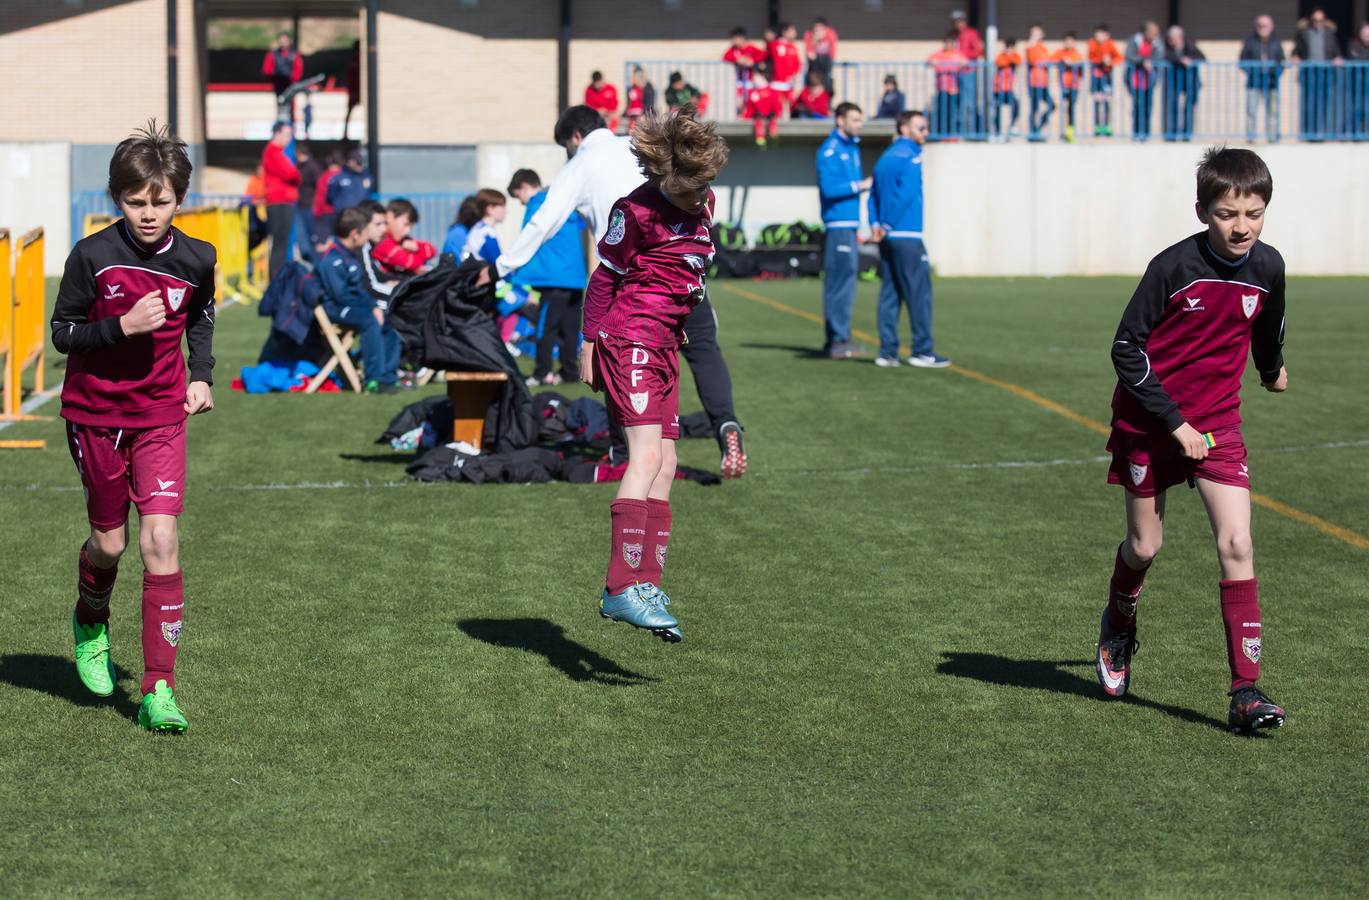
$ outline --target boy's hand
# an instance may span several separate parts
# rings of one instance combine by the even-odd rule
[[[1286,391],[1288,383],[1288,376],[1286,371],[1286,367],[1281,367],[1279,374],[1275,381],[1271,382],[1262,382],[1262,387],[1268,391],[1274,393],[1280,393]]]
[[[873,243],[878,243],[882,241],[886,235],[886,233],[882,227],[876,225],[872,227],[869,240]]]
[[[583,380],[590,389],[597,392],[599,388],[595,381],[593,363],[594,344],[590,341],[583,341],[579,353],[579,369]]]
[[[124,335],[129,337],[154,331],[163,326],[166,320],[166,309],[159,289],[148,293],[138,300],[129,311],[120,317],[120,325]]]
[[[196,381],[188,385],[184,407],[187,415],[191,416],[201,413],[211,411],[214,407],[210,387],[207,383]]]
[[[1182,455],[1188,459],[1202,460],[1208,457],[1209,449],[1202,435],[1194,429],[1190,424],[1184,423],[1172,432],[1174,438],[1180,445]]]
[[[410,252],[417,252],[419,248],[419,245],[416,239],[410,238],[406,238],[401,244],[402,248]]]

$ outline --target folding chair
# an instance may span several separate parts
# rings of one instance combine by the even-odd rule
[[[340,366],[354,393],[362,392],[362,384],[355,367],[350,360],[349,352],[357,336],[356,330],[337,325],[330,320],[320,303],[314,307],[314,315],[320,330],[332,352],[332,356],[319,372],[307,385],[305,393],[310,394],[315,393],[336,367]]]

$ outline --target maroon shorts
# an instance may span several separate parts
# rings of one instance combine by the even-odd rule
[[[661,425],[663,439],[679,440],[678,393],[679,370],[677,350],[673,348],[655,348],[602,334],[596,341],[594,354],[595,382],[606,394],[608,412],[611,419],[623,426]]]
[[[1245,488],[1250,487],[1246,450],[1239,426],[1233,425],[1210,432],[1210,449],[1206,460],[1194,461],[1182,456],[1178,442],[1170,435],[1135,434],[1114,428],[1106,446],[1113,456],[1108,475],[1108,483],[1121,485],[1132,494],[1142,497],[1152,497],[1192,478]]]
[[[181,515],[187,468],[186,461],[185,424],[183,420],[174,424],[145,429],[121,429],[67,423],[69,449],[80,474],[85,493],[89,521],[94,528],[103,531],[115,530],[126,525],[130,503],[135,504],[140,515]]]

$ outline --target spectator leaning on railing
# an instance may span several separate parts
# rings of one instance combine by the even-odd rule
[[[303,62],[298,52],[294,49],[291,35],[287,32],[281,32],[278,36],[275,47],[268,51],[263,59],[262,74],[271,81],[273,90],[276,95],[278,106],[282,101],[282,97],[289,87],[303,78]]]
[[[1349,130],[1353,139],[1360,142],[1369,139],[1369,21],[1360,26],[1357,35],[1348,48],[1347,58],[1358,65],[1351,67],[1350,76],[1351,98],[1351,121]]]
[[[1338,73],[1332,70],[1342,59],[1335,27],[1328,19],[1324,11],[1318,7],[1309,16],[1308,27],[1298,30],[1293,53],[1294,59],[1301,63],[1312,63],[1312,66],[1302,66],[1299,75],[1301,99],[1301,132],[1304,140],[1323,140],[1331,136],[1336,129],[1335,115]]]
[[[755,67],[765,60],[766,52],[764,48],[751,43],[744,28],[738,27],[730,32],[730,45],[723,55],[723,61],[733,64],[736,75],[736,107],[739,112],[744,108],[747,92],[751,85],[751,76]]]
[[[1095,25],[1093,36],[1088,43],[1088,57],[1090,65],[1090,90],[1094,106],[1094,136],[1109,136],[1113,134],[1111,120],[1111,107],[1113,92],[1113,70],[1125,59],[1112,39],[1109,27],[1105,24]]]
[[[770,69],[770,87],[781,95],[787,107],[792,105],[793,99],[800,89],[803,66],[803,58],[797,43],[797,29],[792,23],[784,22],[779,27],[777,37],[768,43],[767,50]]]
[[[1132,140],[1145,141],[1150,137],[1155,76],[1155,64],[1163,59],[1164,47],[1161,41],[1159,24],[1148,20],[1126,45],[1125,58],[1128,64],[1128,85],[1132,98]]]
[[[957,38],[957,48],[966,61],[961,71],[960,99],[962,120],[962,131],[970,135],[983,135],[983,112],[980,107],[979,70],[985,58],[986,48],[978,31],[970,25],[966,14],[962,9],[951,12],[952,30]]]
[[[935,89],[934,112],[937,138],[942,140],[958,138],[962,131],[961,108],[961,74],[966,62],[958,47],[958,38],[954,31],[943,37],[941,49],[931,55],[929,62],[933,71]]]
[[[1165,140],[1191,140],[1196,106],[1201,85],[1199,63],[1207,61],[1205,55],[1187,39],[1181,26],[1173,25],[1166,32],[1165,62],[1169,65],[1164,80],[1163,101]]]
[[[1044,30],[1040,24],[1032,24],[1029,29],[1028,42],[1025,53],[1029,99],[1029,141],[1045,141],[1044,131],[1055,108],[1055,104],[1050,92],[1050,66],[1052,55],[1044,40]]]
[[[832,70],[837,56],[838,34],[822,17],[815,19],[813,25],[804,37],[805,52],[808,62],[808,72],[817,71],[821,76],[829,95],[833,92]]]
[[[1254,141],[1257,135],[1258,111],[1262,105],[1265,110],[1266,138],[1272,142],[1278,141],[1280,136],[1279,84],[1286,58],[1281,44],[1274,32],[1274,21],[1269,15],[1259,15],[1254,22],[1254,31],[1243,43],[1239,58],[1246,77],[1246,132],[1248,141]]]
[[[1065,141],[1072,143],[1075,139],[1075,118],[1077,98],[1083,74],[1083,57],[1078,50],[1076,34],[1071,30],[1064,33],[1062,48],[1056,52],[1052,58],[1057,65],[1062,102],[1065,108],[1066,125],[1065,130]]]
[[[1017,38],[1009,36],[1003,39],[1003,49],[995,56],[994,95],[993,108],[991,120],[993,134],[1001,139],[1005,133],[1002,128],[1001,115],[1002,107],[1008,106],[1011,114],[1008,135],[1019,136],[1017,128],[1020,111],[1020,105],[1015,92],[1016,69],[1022,64],[1022,55],[1016,51]]]

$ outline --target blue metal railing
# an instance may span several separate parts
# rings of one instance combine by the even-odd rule
[[[1072,65],[1050,63],[1031,71],[1024,65],[1001,71],[988,62],[939,66],[925,61],[898,62],[839,62],[834,65],[831,106],[845,100],[860,104],[868,119],[879,109],[885,76],[894,75],[909,109],[923,109],[929,116],[934,140],[1065,140],[1114,137],[1127,139],[1277,141],[1289,139],[1312,141],[1369,140],[1369,62],[1317,63],[1200,62],[1189,66],[1159,62],[1145,68],[1124,64],[1098,77],[1087,62]],[[625,84],[634,67],[641,66],[662,97],[672,71],[710,96],[705,117],[724,124],[742,121],[736,69],[729,63],[673,60],[628,61],[624,72]]]

